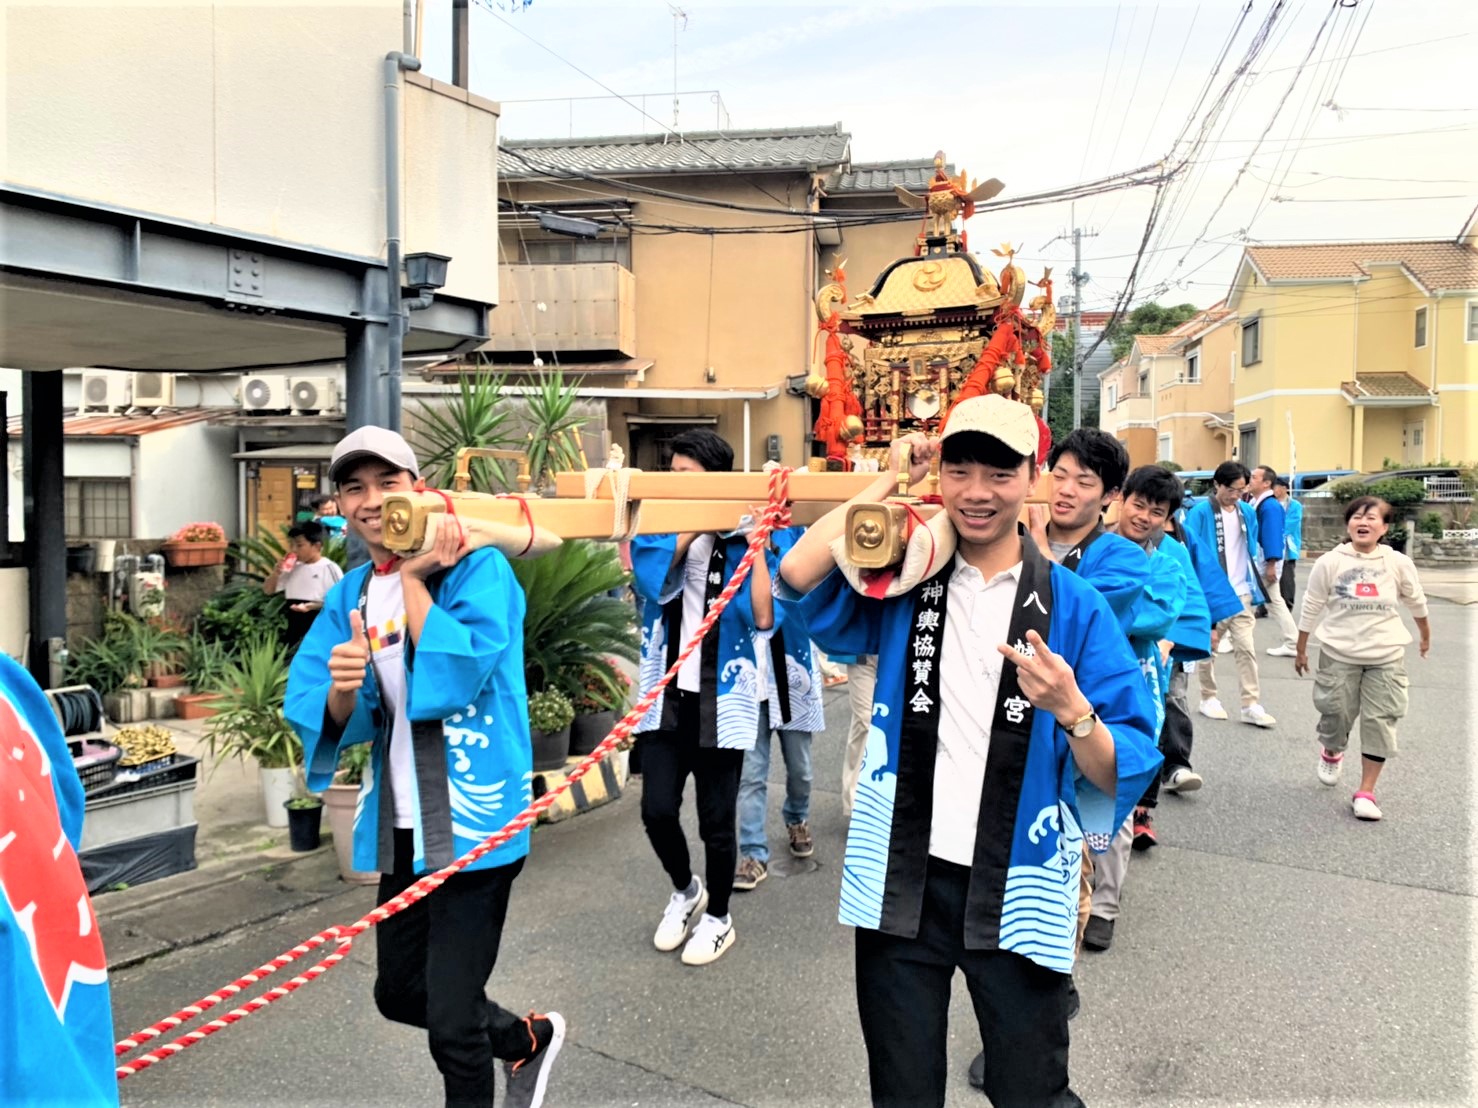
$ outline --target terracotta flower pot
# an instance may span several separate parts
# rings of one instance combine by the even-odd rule
[[[374,872],[358,871],[353,867],[353,822],[361,786],[348,784],[333,784],[322,794],[342,878],[346,883],[365,885],[377,883],[380,875]]]
[[[221,694],[210,692],[202,692],[180,695],[175,700],[176,716],[182,719],[197,719],[213,716],[218,713]]]
[[[224,563],[228,544],[224,541],[216,542],[178,542],[170,540],[161,544],[161,550],[170,566],[177,568],[198,567],[220,565]]]

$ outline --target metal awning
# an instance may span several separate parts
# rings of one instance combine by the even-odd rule
[[[716,425],[719,421],[717,415],[705,414],[694,415],[686,414],[656,413],[631,413],[624,416],[628,425],[650,426],[673,425],[683,426],[702,425]]]
[[[301,443],[276,446],[238,452],[232,455],[233,460],[244,461],[285,461],[328,462],[337,443]]]

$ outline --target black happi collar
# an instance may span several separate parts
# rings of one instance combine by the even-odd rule
[[[719,638],[719,623],[715,622],[700,645],[699,707],[700,727],[699,746],[712,747],[717,745],[717,689]],[[724,587],[727,558],[727,544],[722,536],[714,535],[705,578],[703,610],[705,616]],[[666,668],[670,669],[682,647],[681,634],[685,585],[662,609],[666,641]],[[677,687],[675,678],[664,699],[660,729],[670,731],[677,729]]]
[[[905,657],[884,663],[906,666],[894,810],[880,931],[908,937],[918,934],[932,821],[933,781],[938,745],[940,688],[939,668],[953,560],[938,574],[913,591],[913,616]],[[997,948],[999,925],[1020,793],[1035,710],[1021,693],[1016,666],[1008,661],[1003,665],[993,716],[966,910],[965,938],[968,949]],[[1006,639],[1020,650],[1027,647],[1026,633],[1033,629],[1046,641],[1052,606],[1050,563],[1024,534],[1021,571]]]
[[[1101,519],[1090,532],[1073,548],[1063,557],[1060,563],[1067,570],[1076,573],[1081,559],[1091,544],[1105,533]]]

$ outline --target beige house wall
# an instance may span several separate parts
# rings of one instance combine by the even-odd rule
[[[776,399],[749,401],[751,467],[763,464],[768,435],[780,435],[782,463],[804,467],[812,420],[810,399],[785,394],[786,379],[809,373],[816,350],[815,290],[828,280],[823,271],[844,256],[851,296],[866,291],[881,268],[912,251],[916,225],[911,222],[844,230],[841,248],[822,247],[819,260],[812,233],[795,233],[796,219],[691,205],[622,191],[620,186],[503,179],[502,196],[533,204],[590,202],[600,198],[630,200],[637,222],[698,224],[703,226],[773,228],[791,233],[718,234],[633,234],[630,245],[635,307],[636,357],[652,361],[640,389],[700,389],[711,394],[698,399],[673,400],[644,397],[609,402],[613,440],[626,447],[626,413],[717,415],[715,429],[735,447],[737,466],[743,461],[744,402],[725,396],[729,390],[781,389]],[[750,205],[773,203],[743,177],[692,176],[644,180],[671,193]],[[803,174],[763,176],[766,189],[804,209],[809,181]],[[503,227],[500,261],[514,264],[524,257],[518,229]],[[889,201],[868,202],[867,207],[884,207]],[[568,352],[561,360],[579,360]]]
[[[1156,393],[1158,435],[1172,435],[1171,457],[1186,470],[1213,469],[1231,456],[1232,439],[1205,426],[1209,416],[1231,412],[1233,408],[1231,377],[1236,347],[1237,325],[1232,319],[1209,330],[1177,357],[1158,359],[1163,367]],[[1187,369],[1187,358],[1192,350],[1199,351],[1199,383],[1182,379]]]
[[[400,0],[360,0],[356,3],[258,4],[202,0],[190,3],[7,3],[4,15],[5,59],[0,174],[13,185],[360,256],[385,256],[382,59],[403,44]],[[486,301],[497,299],[495,175],[496,105],[455,90],[436,91],[425,85],[406,85],[404,112],[405,249],[453,256],[446,293]]]

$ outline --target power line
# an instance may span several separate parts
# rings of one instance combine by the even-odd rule
[[[1099,88],[1094,101],[1094,107],[1090,122],[1087,140],[1077,176],[1081,177],[1086,169],[1096,131],[1096,123],[1097,115],[1102,103],[1104,87],[1113,56],[1113,49],[1122,8],[1122,3],[1116,6],[1114,22],[1109,42]]]

